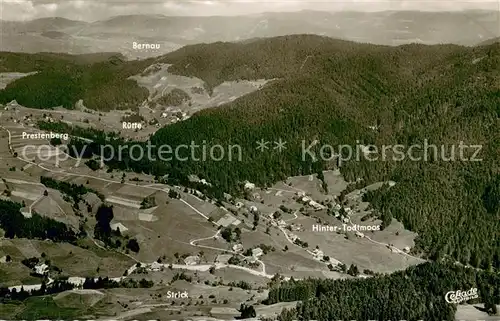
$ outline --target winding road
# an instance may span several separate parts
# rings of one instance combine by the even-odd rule
[[[236,265],[217,263],[213,264],[197,265],[167,264],[162,265],[169,268],[197,271],[209,271],[213,266],[215,269],[228,268],[232,268],[242,270],[254,275],[269,278],[275,276],[266,273],[266,266],[260,259],[255,259],[262,267],[262,271],[257,271],[247,267]],[[64,170],[55,171],[42,165],[17,156],[18,160],[31,164],[49,172],[71,176],[88,178],[98,180],[109,183],[113,183],[134,186],[138,186],[136,184],[108,179],[91,175],[71,173]],[[192,246],[226,252],[232,253],[244,257],[243,255],[234,251],[215,247],[201,245],[197,244],[198,242],[215,238],[221,234],[219,229],[213,236],[192,240],[188,243]],[[147,263],[141,262],[131,256],[121,252],[117,252],[132,258],[136,263],[128,269],[127,276],[134,272],[138,263],[143,267],[151,267],[152,263]],[[179,200],[192,209],[197,214],[208,220],[209,216],[201,212],[183,199]],[[11,145],[12,135],[11,131],[4,126],[0,126],[3,129],[8,132],[8,146],[11,153],[15,153]],[[289,237],[286,231],[275,222],[277,227],[284,235],[288,242],[298,247]],[[148,185],[145,185],[140,187],[168,193],[168,188],[160,188]],[[391,248],[389,244],[378,242],[366,236],[364,238],[376,244]],[[419,258],[397,250],[396,253],[416,259],[423,260]],[[306,193],[303,190],[290,186],[290,189],[303,193]],[[270,188],[271,189],[291,193],[295,193],[289,190]],[[287,222],[299,218],[296,211],[293,218],[287,220]],[[97,242],[93,240],[95,245],[103,249]],[[309,254],[314,255],[312,252],[306,249]],[[20,286],[9,287],[12,288],[19,288]],[[29,288],[35,287],[39,285],[34,285]],[[353,224],[349,218],[349,223]],[[40,183],[32,183],[37,185]]]

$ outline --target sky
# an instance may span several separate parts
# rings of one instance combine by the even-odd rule
[[[340,11],[348,10],[361,11],[406,10],[435,11],[451,11],[471,9],[477,9],[500,10],[500,0],[470,0],[466,1],[454,0],[434,0],[430,1],[410,0],[320,0],[313,1],[295,0],[268,1],[258,0],[134,0],[0,0],[0,20],[30,20],[40,18],[57,16],[75,20],[93,21],[106,19],[117,15],[140,14],[155,14],[188,16],[219,15],[235,15],[254,14],[264,12],[311,10]]]

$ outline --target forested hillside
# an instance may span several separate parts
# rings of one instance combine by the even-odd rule
[[[290,281],[276,286],[270,290],[267,304],[271,304],[279,302],[301,301],[296,308],[283,312],[280,317],[280,321],[301,320],[317,320],[321,321],[338,320],[455,320],[456,306],[445,301],[445,294],[449,291],[467,291],[473,288],[477,288],[479,297],[472,302],[483,302],[488,312],[492,312],[493,305],[500,303],[500,278],[498,274],[481,272],[457,266],[432,263],[425,263],[391,275],[379,276],[363,280],[352,280],[310,279],[299,281]]]
[[[0,90],[0,103],[6,103],[16,99],[19,104],[27,107],[47,109],[59,106],[70,109],[74,108],[75,104],[78,100],[83,99],[85,106],[92,109],[105,110],[134,108],[148,97],[148,91],[144,88],[139,87],[135,81],[126,78],[139,73],[151,64],[151,60],[125,62],[120,54],[94,54],[73,56],[64,54],[54,54],[48,53],[32,54],[0,53],[0,71],[30,72],[37,71],[37,73],[19,79],[7,85],[6,89]]]
[[[247,44],[222,44],[191,46],[165,57],[165,61],[174,64],[171,68],[173,72],[200,77],[213,86],[226,79],[251,78],[281,78],[264,88],[220,108],[201,111],[187,121],[160,129],[152,139],[155,144],[168,144],[173,146],[206,140],[210,144],[239,144],[243,149],[243,161],[170,162],[132,165],[140,170],[169,173],[171,178],[184,179],[187,174],[196,173],[223,191],[238,192],[241,181],[248,180],[264,186],[287,176],[313,173],[330,164],[313,163],[311,159],[301,160],[301,141],[305,140],[307,146],[315,140],[335,146],[341,144],[355,145],[357,140],[362,144],[391,145],[431,144],[446,145],[445,156],[449,157],[451,145],[483,145],[478,162],[445,161],[440,158],[426,161],[352,161],[343,164],[341,170],[346,179],[353,181],[361,177],[367,183],[391,179],[398,183],[373,200],[374,207],[384,216],[394,217],[419,234],[415,251],[435,259],[451,257],[464,263],[487,269],[492,266],[500,269],[500,219],[498,186],[500,152],[500,44],[473,48],[448,45],[433,46],[411,45],[392,47],[346,44],[346,50],[339,41],[313,36],[294,36],[262,40]],[[256,142],[262,139],[273,141],[279,138],[287,141],[287,150],[281,153],[262,153],[256,150]],[[377,126],[379,130],[372,130],[368,126]],[[187,62],[192,64],[183,70]]]
[[[43,240],[48,239],[57,242],[67,242],[72,243],[76,242],[78,235],[65,224],[32,212],[32,217],[26,218],[20,211],[23,205],[11,201],[0,200],[0,226],[5,232],[5,238],[18,238],[39,239]]]

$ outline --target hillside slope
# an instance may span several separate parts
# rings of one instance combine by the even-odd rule
[[[372,196],[373,203],[385,221],[394,216],[420,235],[416,248],[435,260],[448,257],[483,268],[500,267],[500,201],[498,193],[494,193],[499,180],[500,120],[500,46],[496,44],[474,48],[446,45],[437,46],[407,45],[396,48],[347,44],[343,46],[338,41],[312,36],[294,36],[262,40],[247,44],[227,44],[221,43],[188,47],[164,57],[165,62],[173,63],[172,72],[200,77],[212,86],[226,79],[257,78],[281,78],[259,91],[243,97],[221,108],[202,111],[187,121],[160,129],[152,139],[156,145],[165,144],[176,146],[192,142],[227,145],[238,144],[243,149],[241,161],[176,161],[149,163],[129,163],[138,170],[152,171],[157,174],[169,173],[171,178],[184,181],[187,174],[196,173],[218,187],[213,192],[220,195],[221,191],[240,191],[242,181],[249,180],[260,185],[266,185],[290,175],[308,174],[336,164],[315,162],[310,157],[302,158],[302,141],[307,146],[315,140],[334,146],[345,144],[374,144],[378,146],[402,144],[407,147],[426,142],[444,147],[445,158],[450,156],[452,145],[457,149],[461,141],[468,145],[481,145],[480,162],[446,161],[439,154],[426,161],[403,160],[355,161],[345,162],[340,170],[348,180],[363,179],[366,183],[390,179],[398,182],[395,187]],[[287,142],[287,149],[280,153],[270,151],[263,153],[255,149],[257,141],[262,139],[272,142],[280,138]],[[470,158],[474,150],[470,149],[464,154]],[[300,68],[308,55],[312,57]]]
[[[88,108],[99,110],[126,109],[135,107],[148,97],[148,91],[144,88],[138,86],[136,82],[127,78],[141,72],[153,62],[149,60],[126,62],[121,54],[113,53],[102,53],[78,55],[72,55],[55,53],[22,54],[20,53],[0,52],[0,72],[16,71],[21,72],[38,72],[8,84],[6,88],[0,91],[0,103],[4,104],[16,99],[23,106],[34,108],[48,109],[59,106],[70,109],[74,108],[76,102],[82,98]]]
[[[272,12],[239,16],[166,16],[159,14],[140,15],[136,14],[118,16],[92,22],[74,21],[61,18],[44,18],[31,21],[0,21],[3,50],[35,53],[43,51],[72,53],[76,54],[106,51],[118,51],[131,58],[142,58],[151,57],[167,53],[189,44],[208,43],[219,41],[240,41],[254,38],[273,37],[301,33],[315,34],[354,41],[367,42],[375,44],[396,45],[415,42],[425,44],[454,43],[464,45],[474,45],[485,39],[498,36],[498,11],[471,10],[447,12],[407,11],[355,12],[351,11],[331,12],[306,10],[295,12]],[[135,50],[132,45],[134,41],[142,43],[158,43],[162,47],[158,50],[150,51]],[[92,20],[99,19],[103,16],[92,16]],[[62,33],[54,37],[54,31]]]
[[[206,193],[222,198],[223,192],[242,193],[245,179],[264,187],[292,175],[310,174],[339,165],[335,160],[316,161],[303,151],[313,142],[319,143],[309,150],[318,156],[322,145],[336,146],[347,144],[356,150],[359,144],[373,144],[378,147],[402,145],[405,151],[414,145],[434,144],[444,149],[444,157],[439,153],[424,160],[399,159],[394,151],[374,162],[362,157],[341,163],[341,172],[347,180],[369,183],[385,180],[398,182],[395,186],[369,195],[370,200],[385,223],[393,217],[403,222],[405,227],[419,234],[414,251],[435,260],[448,258],[485,269],[500,268],[500,90],[500,43],[477,47],[409,45],[394,47],[352,43],[319,36],[296,35],[254,41],[250,43],[221,43],[193,45],[159,58],[161,62],[172,64],[169,71],[186,76],[195,76],[204,80],[208,89],[228,80],[249,79],[276,79],[261,89],[218,108],[201,111],[185,121],[162,128],[151,139],[153,145],[189,146],[193,143],[210,147],[218,144],[226,148],[223,160],[193,158],[190,149],[179,149],[179,157],[168,161],[133,160],[127,155],[122,155],[122,161],[112,160],[107,165],[163,176],[168,173],[170,183],[190,185],[188,175],[195,174],[213,184],[195,186]],[[113,92],[124,93],[133,101],[137,95],[121,85],[127,75],[149,65],[150,61],[135,61],[115,66],[107,62],[104,74],[98,62],[82,71],[81,78],[64,84],[68,90],[55,91],[53,96],[70,102],[84,83],[93,97],[115,104]],[[18,89],[16,99],[37,103],[34,97],[45,94],[41,73],[13,82],[0,96]],[[473,156],[475,148],[466,149],[461,161],[458,150],[461,144],[482,147],[477,157],[482,161],[463,161]],[[228,150],[230,145],[240,145],[242,159],[229,159]],[[28,79],[37,79],[38,90],[22,91]],[[270,142],[270,149],[263,152],[256,149],[256,142],[263,140]],[[286,149],[281,152],[272,149],[273,142],[286,141]],[[455,145],[455,160],[447,160],[452,152]],[[413,157],[426,155],[417,150]],[[99,153],[98,138],[94,152]]]

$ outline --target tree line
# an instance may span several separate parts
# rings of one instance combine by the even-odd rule
[[[25,217],[21,212],[22,204],[5,200],[0,200],[0,226],[5,232],[5,238],[18,238],[39,239],[43,240],[48,239],[57,242],[67,242],[75,244],[79,236],[80,235],[76,233],[64,223],[40,215],[36,213],[32,213],[31,217]]]

